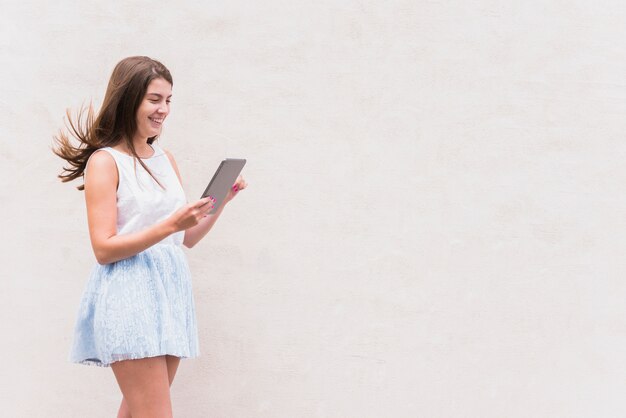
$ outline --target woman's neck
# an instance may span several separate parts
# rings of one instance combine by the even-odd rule
[[[141,140],[134,140],[133,144],[136,153],[139,158],[148,158],[154,155],[155,151],[153,147],[149,144],[145,138]],[[114,148],[120,151],[129,155],[132,155],[132,153],[125,141],[120,141]]]

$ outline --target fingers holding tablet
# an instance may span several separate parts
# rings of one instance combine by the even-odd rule
[[[214,207],[210,213],[214,213],[225,203],[231,200],[237,191],[241,190],[248,185],[240,174],[246,162],[246,159],[231,159],[229,158],[222,161],[212,178],[209,184],[202,195],[202,197],[213,196],[215,199]]]
[[[233,187],[236,192],[244,189],[247,187],[247,183],[244,179],[243,176],[240,175],[237,180],[237,181]]]

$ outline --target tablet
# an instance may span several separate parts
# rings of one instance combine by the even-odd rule
[[[214,208],[208,213],[211,214],[215,213],[220,207],[227,195],[230,189],[235,183],[241,171],[246,163],[246,159],[232,159],[228,158],[222,161],[202,195],[201,199],[211,195],[215,199]]]

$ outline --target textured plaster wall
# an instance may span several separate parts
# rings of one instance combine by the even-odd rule
[[[94,259],[89,243],[82,193],[55,178],[63,163],[48,150],[67,107],[74,109],[91,100],[99,107],[113,65],[126,55],[145,54],[162,60],[174,75],[173,109],[160,142],[176,156],[190,200],[198,197],[222,157],[247,157],[245,174],[250,186],[228,209],[207,239],[188,253],[193,272],[202,357],[183,361],[171,392],[176,417],[357,417],[626,417],[626,260],[624,256],[626,157],[626,7],[623,1],[360,1],[96,2],[2,1],[0,16],[0,299],[1,337],[0,398],[3,417],[113,417],[121,395],[110,370],[67,363],[77,305]]]

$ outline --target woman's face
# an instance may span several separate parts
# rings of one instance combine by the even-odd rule
[[[170,107],[170,101],[172,93],[172,87],[169,82],[161,78],[156,78],[151,81],[147,88],[146,93],[137,111],[136,115],[137,131],[136,136],[141,138],[142,141],[146,139],[160,134],[163,123],[169,113]]]

